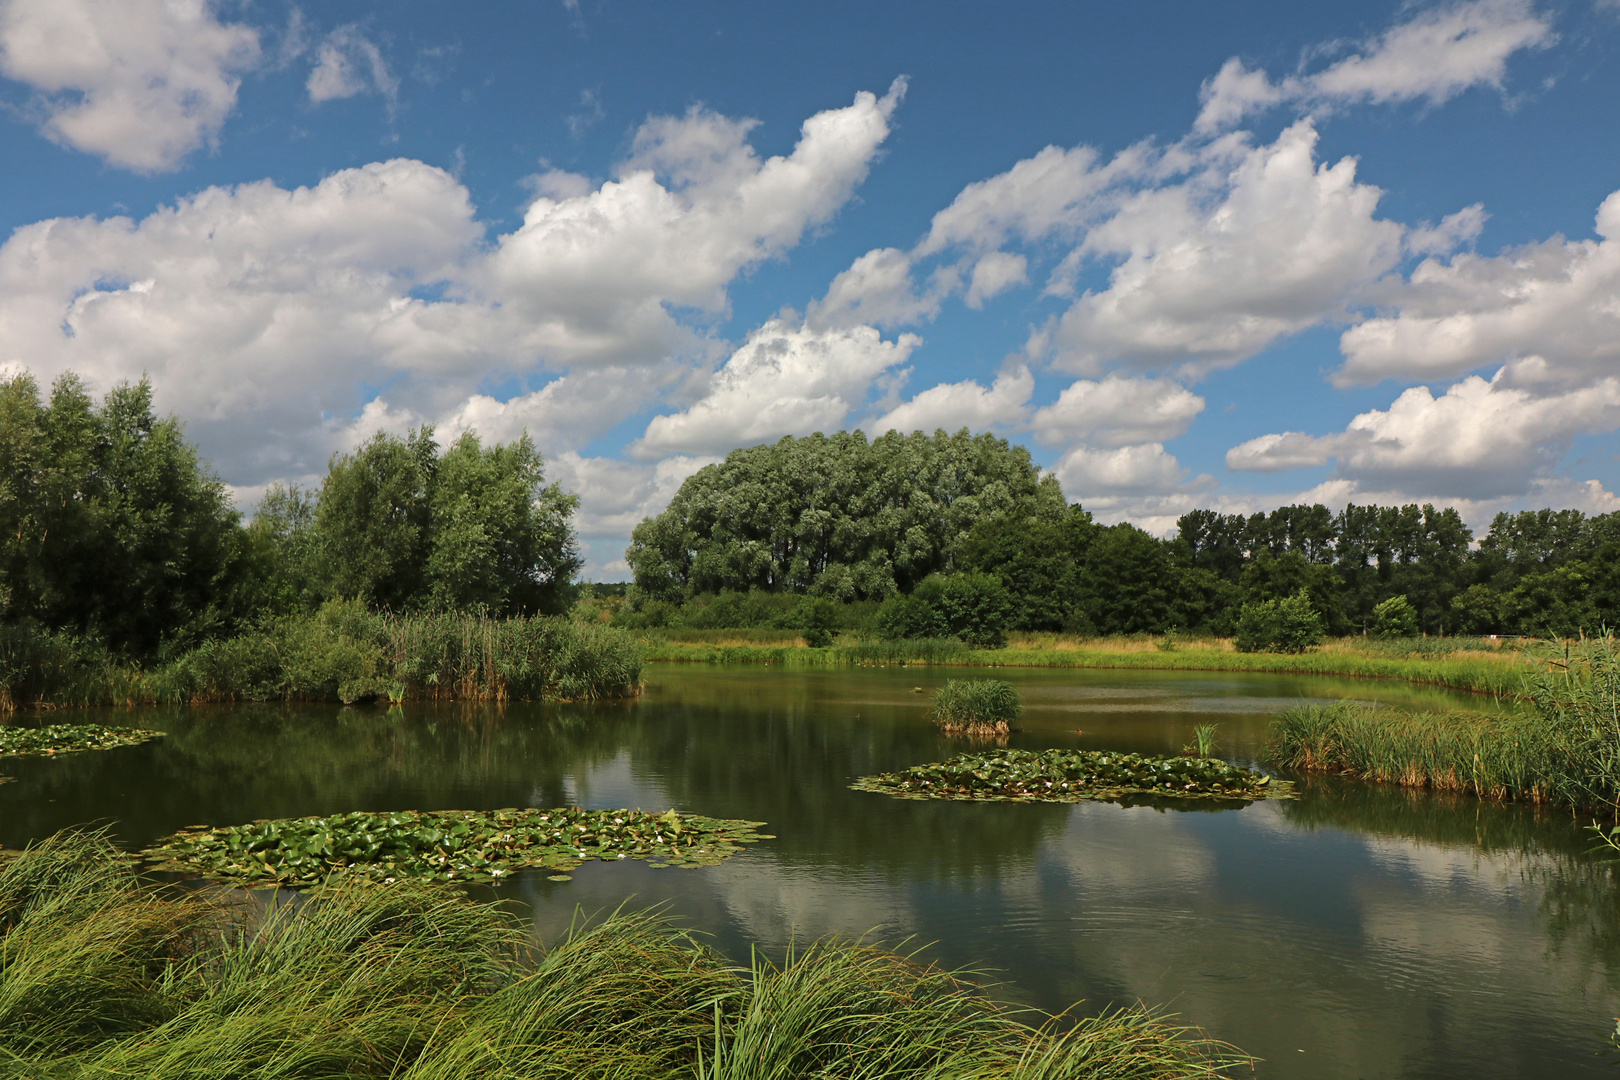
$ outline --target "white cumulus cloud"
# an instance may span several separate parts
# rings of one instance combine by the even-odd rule
[[[988,389],[974,380],[940,384],[923,391],[890,411],[871,425],[874,434],[894,429],[902,432],[943,430],[954,431],[964,427],[977,431],[1022,425],[1027,413],[1026,407],[1034,389],[1034,379],[1026,365],[1015,365],[1000,373]]]
[[[727,306],[726,287],[741,270],[796,246],[806,229],[826,222],[849,200],[889,131],[889,118],[904,88],[899,82],[884,98],[862,92],[849,107],[824,111],[807,120],[792,154],[761,160],[745,140],[753,122],[731,120],[697,108],[683,117],[651,120],[636,138],[632,157],[615,179],[583,194],[561,198],[543,194],[528,207],[521,227],[503,238],[476,278],[481,291],[502,300],[500,319],[523,345],[560,363],[622,362],[629,357],[672,353],[689,344],[693,336],[670,309],[721,315]]]
[[[311,186],[287,190],[269,181],[206,189],[141,218],[58,218],[21,227],[0,248],[0,365],[24,366],[46,381],[66,370],[79,371],[99,388],[151,374],[162,409],[175,411],[229,481],[246,487],[320,471],[328,455],[367,428],[424,422],[509,434],[529,425],[544,447],[589,440],[636,411],[691,400],[688,377],[722,351],[704,322],[725,310],[727,285],[743,268],[783,253],[848,200],[886,133],[898,90],[882,100],[871,94],[810,118],[793,153],[763,160],[737,138],[749,127],[706,113],[649,122],[621,179],[596,186],[578,176],[549,175],[519,229],[490,243],[465,187],[443,170],[404,158],[340,171]],[[504,403],[478,391],[485,382],[541,375],[552,376],[542,388]],[[387,388],[363,417],[367,385]],[[898,360],[913,346],[907,339],[883,347]]]
[[[36,107],[44,134],[56,142],[100,157],[117,166],[148,174],[174,169],[187,154],[215,138],[236,104],[241,73],[257,64],[260,48],[258,33],[248,26],[220,22],[208,0],[0,0],[0,74],[41,91]]]
[[[753,333],[713,376],[707,394],[685,411],[653,418],[632,451],[641,458],[654,458],[676,453],[713,454],[790,435],[801,435],[837,428],[864,400],[877,377],[905,361],[921,339],[906,333],[894,341],[884,340],[876,328],[864,326],[817,330],[772,319]]]
[[[1557,479],[1551,475],[1578,433],[1611,431],[1620,426],[1620,378],[1610,376],[1580,389],[1542,395],[1506,384],[1501,371],[1495,380],[1467,377],[1436,398],[1426,386],[1405,390],[1387,410],[1372,410],[1356,416],[1342,433],[1314,437],[1299,431],[1263,436],[1233,448],[1226,456],[1229,469],[1271,471],[1337,461],[1336,476],[1376,490],[1416,492],[1466,501],[1525,496],[1538,483]]]
[[[1620,194],[1619,190],[1604,199],[1596,217],[1597,240],[1569,240],[1559,237],[1507,250],[1493,257],[1462,253],[1449,260],[1427,259],[1415,269],[1405,287],[1395,294],[1394,313],[1367,320],[1345,331],[1340,341],[1345,360],[1334,381],[1342,385],[1375,382],[1384,378],[1427,378],[1457,375],[1485,365],[1509,362],[1509,381],[1524,383],[1580,383],[1614,373],[1620,366]]]
[[[1061,392],[1057,401],[1036,411],[1031,423],[1038,440],[1050,444],[1086,443],[1093,446],[1118,447],[1134,444],[1160,443],[1185,433],[1205,407],[1205,400],[1175,381],[1111,375],[1099,381],[1077,380]]]
[[[1475,86],[1503,87],[1508,59],[1522,50],[1544,47],[1556,40],[1549,14],[1537,11],[1530,0],[1474,0],[1425,9],[1362,45],[1361,49],[1316,72],[1292,75],[1276,82],[1233,57],[1204,86],[1196,129],[1205,133],[1237,124],[1249,114],[1288,101],[1316,107],[1360,103],[1384,104],[1421,100],[1436,106]]]
[[[1177,365],[1194,372],[1235,363],[1262,350],[1280,337],[1343,314],[1360,289],[1391,270],[1400,260],[1403,226],[1374,216],[1381,191],[1356,180],[1356,163],[1349,157],[1329,166],[1315,162],[1316,129],[1306,120],[1288,127],[1273,144],[1251,148],[1231,171],[1202,171],[1182,183],[1148,189],[1130,197],[1115,215],[1091,229],[1081,250],[1090,255],[1121,257],[1105,290],[1083,296],[1061,318],[1044,343],[1060,366],[1088,374],[1113,361],[1142,367]]]

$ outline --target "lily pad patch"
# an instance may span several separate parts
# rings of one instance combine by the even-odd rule
[[[31,756],[50,756],[81,751],[100,750],[136,745],[162,736],[162,732],[143,729],[86,724],[62,724],[37,727],[0,726],[0,757]]]
[[[188,828],[158,843],[143,854],[156,868],[254,884],[300,887],[320,884],[333,874],[350,871],[384,883],[406,877],[444,881],[495,882],[526,868],[548,869],[552,880],[565,880],[567,872],[591,860],[643,859],[656,866],[700,867],[716,864],[741,850],[741,845],[772,837],[756,831],[765,823],[665,812],[565,808],[544,810],[354,812],[323,817],[265,820],[237,826]]]
[[[1211,758],[1165,757],[1103,751],[1052,750],[1038,752],[1004,749],[959,755],[944,762],[919,765],[901,771],[862,777],[851,788],[904,798],[987,801],[1066,802],[1119,799],[1126,797],[1164,797],[1182,799],[1245,800],[1293,797],[1292,785],[1256,771]]]

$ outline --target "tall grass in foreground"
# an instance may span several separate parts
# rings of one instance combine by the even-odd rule
[[[1178,1080],[1219,1077],[1250,1059],[1139,1004],[1067,1023],[1050,1017],[1033,1027],[964,977],[870,945],[824,939],[774,964],[759,956],[742,970],[660,917],[620,911],[537,952],[515,922],[440,885],[349,883],[294,902],[262,904],[238,894],[162,894],[139,882],[100,836],[60,835],[0,860],[0,1073],[38,1077],[139,1076],[156,1080],[345,1076],[432,1080],[861,1078]]]
[[[166,664],[148,669],[117,660],[92,644],[18,626],[0,631],[0,711],[27,705],[159,704],[248,700],[442,700],[485,701],[558,699],[581,700],[633,696],[641,687],[642,648],[624,631],[544,617],[496,618],[455,613],[396,615],[374,613],[357,603],[332,602],[312,614],[287,617],[235,637],[208,642]]]
[[[1330,706],[1300,706],[1286,711],[1272,723],[1267,754],[1273,763],[1288,768],[1345,772],[1369,779],[1446,791],[1461,791],[1498,799],[1516,799],[1603,810],[1620,818],[1620,648],[1612,635],[1583,640],[1559,656],[1548,656],[1550,669],[1525,675],[1525,688],[1535,711],[1521,716],[1489,717],[1463,713],[1423,714],[1343,703]]]

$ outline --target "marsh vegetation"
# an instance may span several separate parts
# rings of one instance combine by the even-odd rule
[[[1541,668],[1525,676],[1523,691],[1534,707],[1528,712],[1507,716],[1483,716],[1464,712],[1420,713],[1343,702],[1331,705],[1301,705],[1284,712],[1273,724],[1267,752],[1271,761],[1285,768],[1341,772],[1369,780],[1473,794],[1487,798],[1546,802],[1620,816],[1620,647],[1612,635],[1586,639],[1556,654],[1543,653]]]
[[[1240,1052],[1139,1006],[1063,1021],[999,1006],[971,978],[868,944],[823,938],[773,963],[756,952],[752,965],[737,968],[689,933],[654,915],[615,912],[537,949],[525,930],[494,907],[477,904],[447,886],[405,881],[386,886],[355,879],[299,903],[265,902],[241,894],[168,892],[140,882],[105,839],[68,833],[0,860],[0,1047],[15,1070],[37,1076],[135,1075],[152,1078],[343,1076],[430,1080],[743,1078],[801,1076],[1041,1078],[1078,1075],[1166,1080],[1218,1077],[1248,1061]]]

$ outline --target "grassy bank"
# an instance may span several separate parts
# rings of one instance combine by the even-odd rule
[[[1426,641],[1381,642],[1358,638],[1341,639],[1303,654],[1239,653],[1228,639],[1174,639],[1139,637],[1081,639],[1047,635],[1015,635],[1006,649],[974,650],[956,641],[908,640],[881,642],[842,642],[829,648],[650,638],[644,642],[648,661],[775,664],[800,667],[901,664],[968,666],[1266,672],[1396,679],[1498,696],[1518,696],[1525,692],[1524,679],[1536,666],[1511,649],[1489,647],[1473,639],[1462,639],[1462,647],[1426,646]]]
[[[17,626],[0,628],[0,711],[29,706],[132,705],[236,701],[501,700],[585,700],[631,696],[639,692],[643,649],[626,632],[553,618],[494,618],[455,614],[384,615],[355,604],[329,603],[314,614],[286,618],[236,637],[206,643],[164,664],[146,667],[125,662],[88,643]]]
[[[765,1077],[960,1078],[1211,1078],[1248,1064],[1243,1055],[1137,1005],[1065,1026],[998,1006],[967,978],[871,946],[826,940],[792,953],[779,965],[759,957],[742,970],[659,918],[620,912],[537,951],[515,922],[440,885],[350,883],[296,904],[262,906],[237,894],[163,894],[139,883],[104,841],[63,835],[0,861],[0,1053],[16,1075],[67,1077],[115,1075],[206,1080],[245,1077],[386,1077],[398,1080],[527,1080],[610,1077],[620,1080],[752,1080]]]
[[[1527,679],[1526,691],[1535,708],[1525,714],[1499,717],[1457,713],[1430,714],[1341,703],[1330,706],[1301,705],[1284,712],[1272,723],[1267,753],[1272,764],[1304,771],[1330,771],[1395,784],[1620,813],[1620,649],[1612,637],[1588,640]]]

